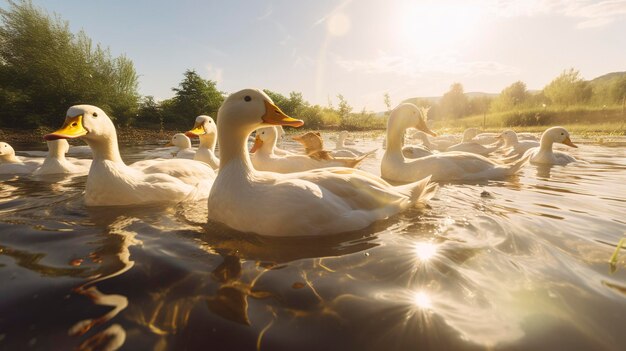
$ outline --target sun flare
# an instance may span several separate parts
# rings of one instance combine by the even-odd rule
[[[415,254],[417,258],[421,261],[428,261],[432,259],[437,253],[437,245],[434,244],[429,242],[423,242],[415,244],[414,249]]]
[[[399,44],[406,48],[421,52],[436,50],[453,50],[463,45],[474,36],[484,11],[476,5],[445,2],[428,1],[426,2],[409,2],[399,8],[397,18],[397,29]]]

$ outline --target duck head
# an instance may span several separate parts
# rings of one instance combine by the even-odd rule
[[[548,129],[542,134],[541,141],[542,145],[547,142],[550,143],[561,143],[567,145],[571,147],[577,148],[578,146],[571,141],[570,136],[568,132],[565,128],[561,127],[553,127]]]
[[[55,132],[45,135],[44,138],[47,141],[62,139],[69,139],[80,138],[85,140],[92,150],[94,154],[94,159],[104,159],[121,162],[117,141],[117,136],[115,127],[112,121],[103,110],[95,106],[89,105],[75,105],[68,109],[63,126]]]
[[[271,152],[276,143],[278,134],[276,127],[265,127],[257,130],[256,132],[255,141],[253,146],[250,150],[250,153],[253,153],[260,149],[265,145],[265,149]]]
[[[469,128],[464,131],[462,139],[463,142],[467,142],[470,141],[478,135],[480,131],[479,130],[478,128]]]
[[[95,106],[87,105],[76,105],[69,108],[66,114],[65,122],[61,128],[54,132],[44,136],[44,139],[48,141],[52,140],[82,138],[87,141],[108,138],[111,134],[115,135],[115,128],[111,120],[102,109]]]
[[[232,129],[235,126],[249,134],[254,130],[261,127],[279,125],[285,126],[300,127],[305,123],[301,120],[295,119],[288,116],[278,107],[274,104],[270,97],[260,90],[254,89],[245,89],[238,92],[231,94],[223,103],[218,112],[218,118],[220,125],[218,129],[221,133],[222,128]]]
[[[205,115],[201,115],[195,118],[195,123],[192,129],[186,132],[185,135],[190,138],[198,137],[202,135],[217,135],[217,128],[214,120],[209,116]]]
[[[194,138],[198,137],[200,140],[200,145],[208,148],[214,151],[217,140],[217,129],[215,121],[209,116],[205,115],[199,115],[195,120],[194,127],[190,130],[185,133],[186,136],[190,138]]]
[[[0,162],[5,163],[12,163],[21,162],[16,158],[14,149],[8,143],[4,142],[0,142]]]
[[[323,150],[323,141],[320,132],[308,132],[301,135],[295,135],[292,139],[302,144],[308,152],[312,151]]]
[[[401,128],[399,129],[405,130],[408,128],[413,128],[436,137],[438,135],[427,126],[425,117],[421,108],[411,103],[403,103],[398,106],[392,111],[388,121],[388,129]]]
[[[518,138],[516,133],[512,130],[508,129],[510,130],[506,130],[500,134],[497,138],[504,141],[506,147],[510,145],[515,144],[518,142]]]
[[[171,140],[166,146],[175,146],[179,148],[180,149],[184,149],[191,148],[191,140],[184,134],[186,133],[178,133],[174,134]]]

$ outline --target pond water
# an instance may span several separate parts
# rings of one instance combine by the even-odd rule
[[[626,231],[626,145],[599,144],[591,140],[575,140],[581,147],[565,150],[584,162],[548,168],[526,165],[518,176],[502,181],[443,185],[427,208],[411,210],[357,232],[325,238],[267,238],[234,232],[218,224],[206,224],[206,203],[185,203],[170,207],[85,208],[82,198],[86,177],[36,179],[26,176],[1,176],[0,199],[0,350],[90,349],[161,350],[410,350],[623,350],[626,346],[626,250],[621,250],[617,265],[609,266],[609,259]],[[156,146],[123,146],[123,158],[129,163],[142,158],[141,152]],[[378,175],[382,149],[376,158],[367,159],[362,168]],[[368,150],[380,144],[380,137],[360,140],[356,147]]]

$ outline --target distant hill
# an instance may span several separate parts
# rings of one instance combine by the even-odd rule
[[[417,97],[406,99],[401,102],[406,103],[412,103],[416,104],[419,101],[426,101],[432,104],[439,103],[440,99],[441,101],[442,96],[439,96],[435,97]],[[468,97],[470,99],[480,97],[496,97],[500,94],[496,93],[474,92],[468,92],[463,94]]]
[[[607,83],[616,79],[622,78],[622,77],[626,76],[626,72],[611,72],[595,78],[589,81],[589,83],[593,85],[597,85]]]
[[[616,79],[626,76],[626,72],[612,72],[600,76],[588,81],[592,86],[596,86],[605,84],[610,82]],[[435,97],[420,97],[408,98],[401,102],[415,103],[419,101],[427,101],[432,104],[437,103],[441,100],[442,96]],[[470,99],[480,97],[496,97],[500,94],[498,93],[472,92],[468,92],[464,94]],[[534,90],[527,90],[531,94],[537,94],[541,92],[541,89]]]

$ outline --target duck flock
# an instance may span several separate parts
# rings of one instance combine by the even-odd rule
[[[572,156],[552,149],[554,143],[561,143],[575,148],[566,129],[555,126],[546,130],[539,141],[531,134],[507,130],[500,133],[480,133],[475,127],[466,130],[460,143],[452,136],[439,136],[427,126],[427,110],[408,103],[400,104],[391,112],[383,145],[385,150],[380,165],[381,177],[356,168],[364,159],[375,155],[378,150],[364,151],[351,147],[348,132],[339,132],[336,150],[325,150],[320,132],[310,132],[292,137],[304,146],[305,153],[296,153],[278,148],[276,144],[283,132],[282,126],[301,127],[305,122],[285,115],[261,90],[245,89],[230,95],[220,107],[217,117],[219,125],[209,116],[198,116],[191,130],[173,136],[170,144],[177,147],[173,158],[153,158],[126,165],[120,155],[114,123],[100,108],[88,104],[69,107],[63,127],[44,136],[49,150],[46,158],[18,157],[9,144],[0,141],[0,174],[30,174],[37,176],[52,174],[88,174],[83,199],[87,206],[123,206],[205,200],[208,206],[208,221],[222,223],[236,230],[268,236],[304,236],[329,235],[365,228],[375,221],[387,218],[404,210],[427,202],[437,192],[437,182],[502,179],[516,174],[527,162],[562,166],[575,160]],[[82,138],[92,151],[92,160],[65,157],[70,148],[67,139]],[[253,148],[248,150],[249,136],[256,130]],[[200,138],[197,150],[192,148],[190,138]],[[407,140],[421,141],[420,145],[407,146]],[[410,137],[406,130],[416,130]],[[219,158],[215,149],[219,143]]]

